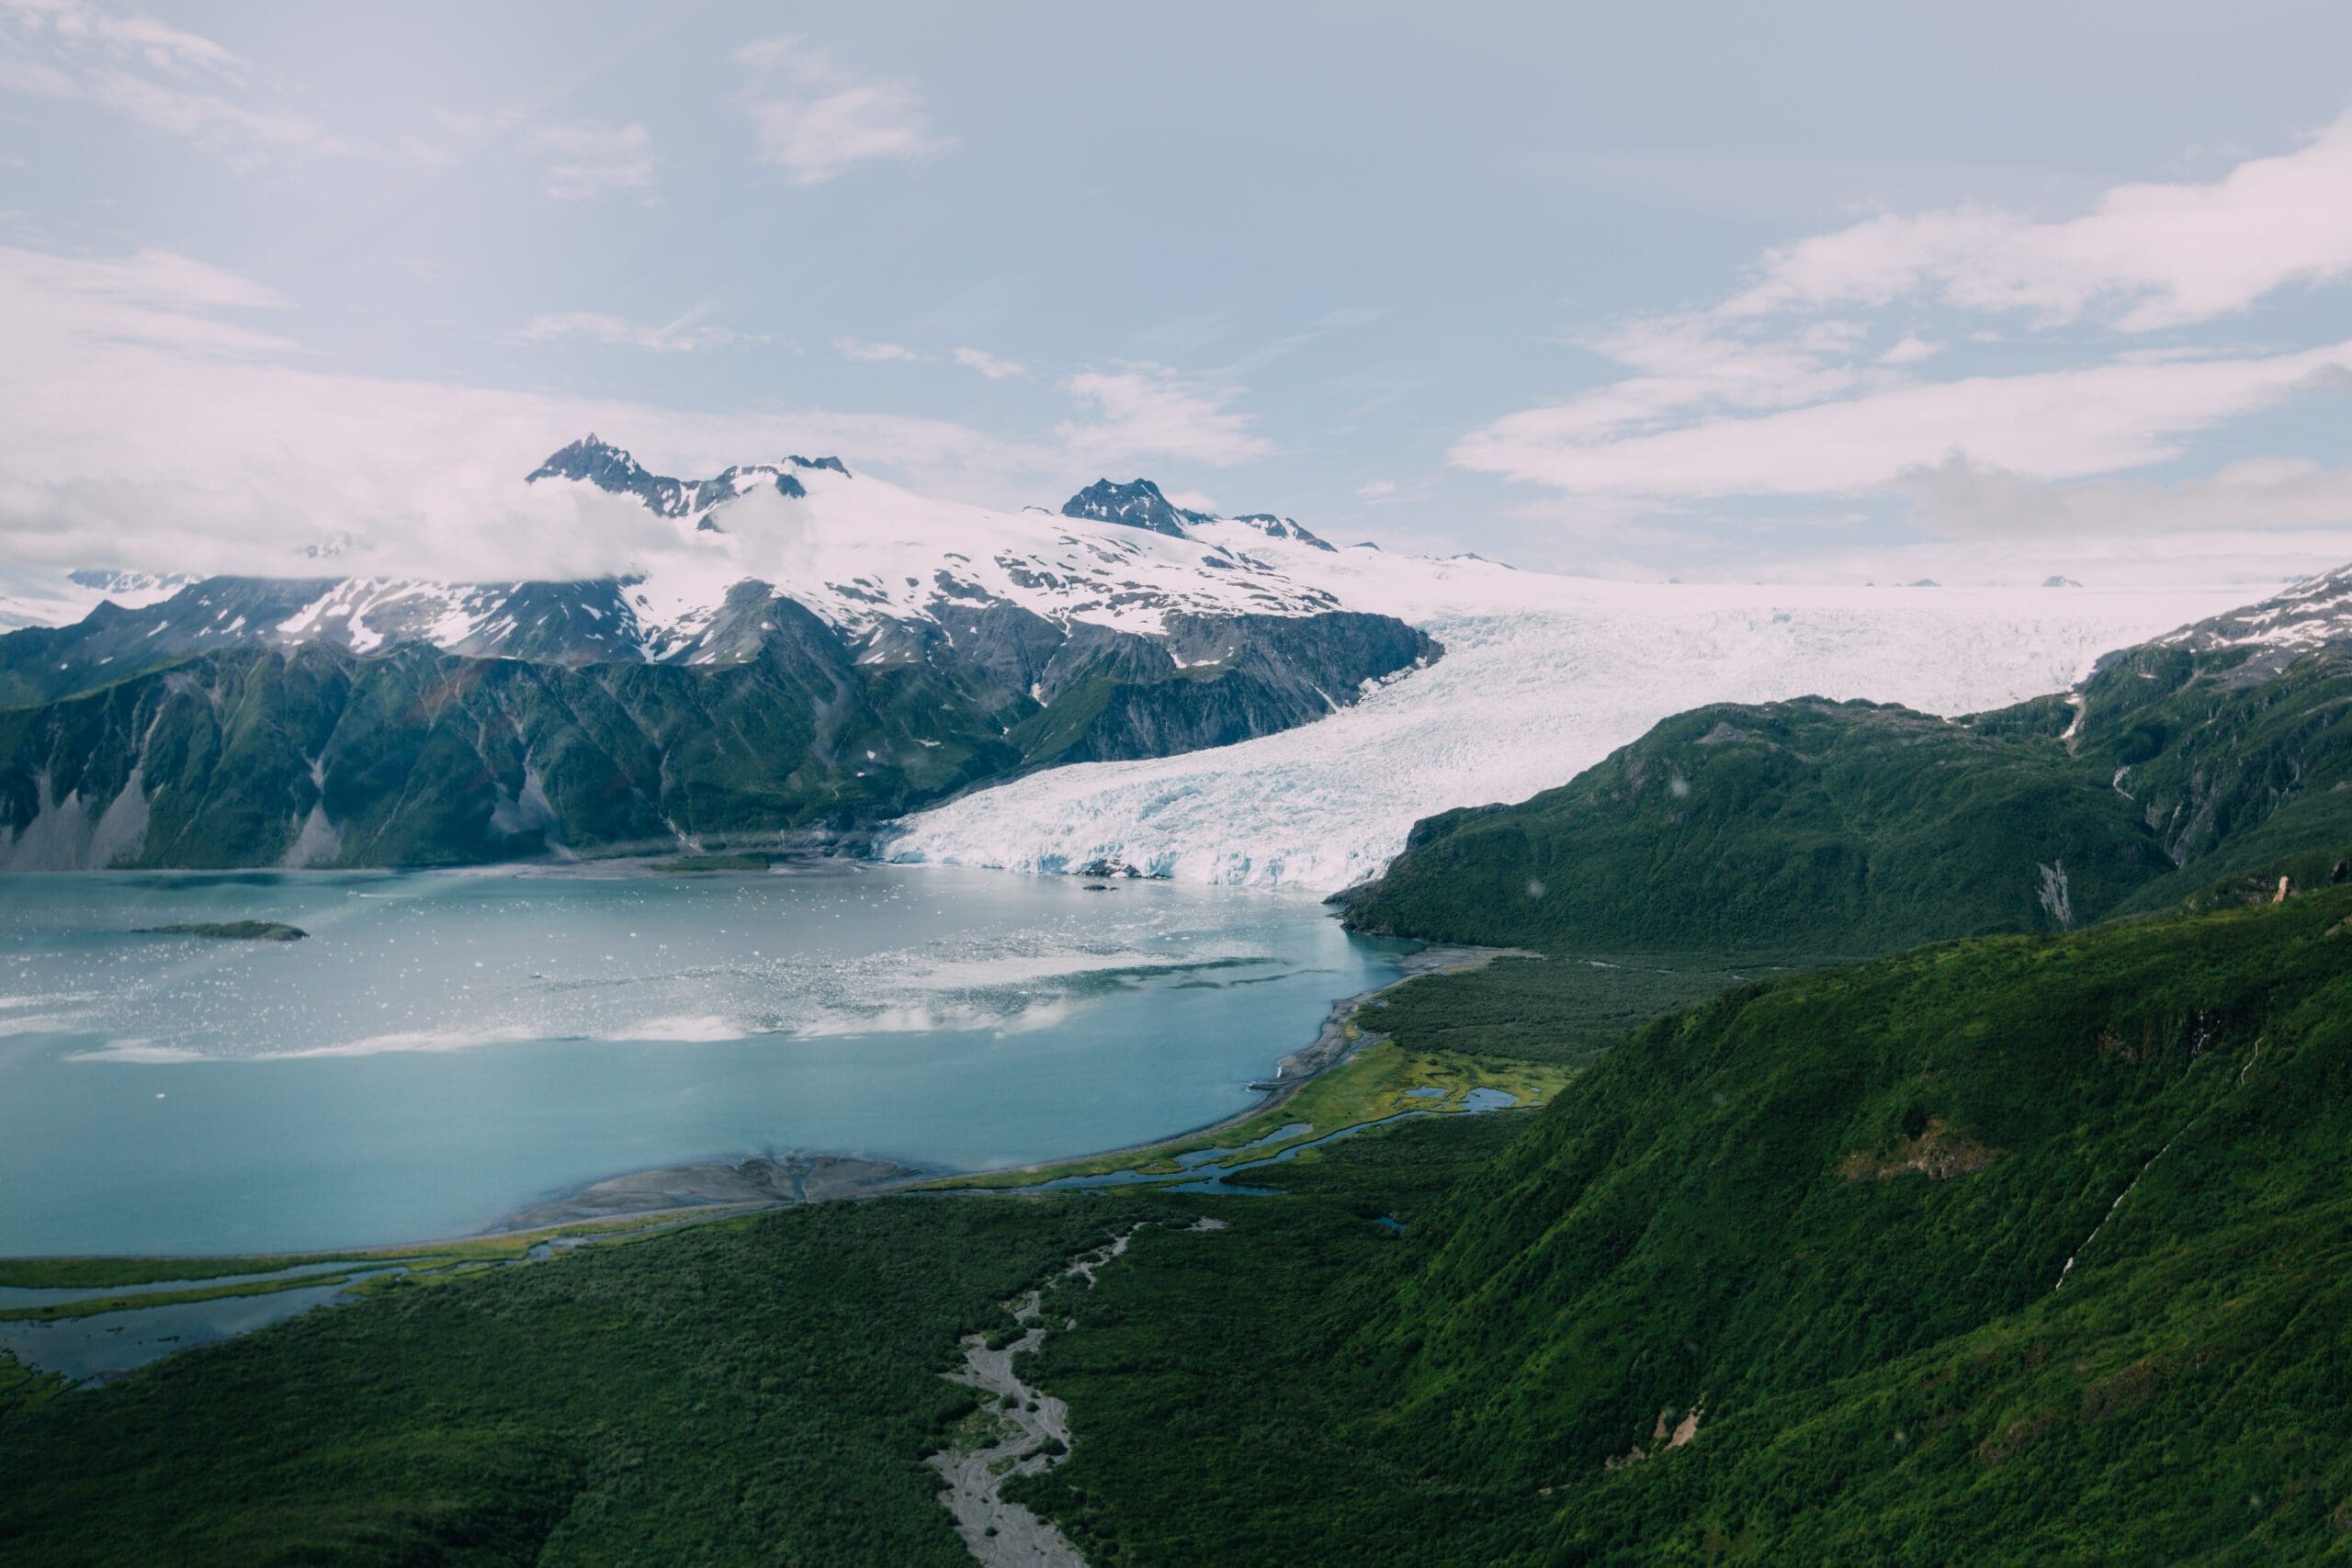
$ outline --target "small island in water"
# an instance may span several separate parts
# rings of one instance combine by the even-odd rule
[[[133,934],[189,936],[212,939],[256,942],[289,942],[306,939],[310,933],[300,928],[279,921],[253,919],[220,922],[180,922],[137,929]]]

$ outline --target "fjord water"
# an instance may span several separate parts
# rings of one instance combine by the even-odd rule
[[[828,864],[804,872],[684,876],[614,874],[110,874],[0,878],[0,1254],[220,1253],[362,1245],[469,1234],[527,1204],[620,1172],[783,1151],[864,1155],[920,1168],[981,1168],[1076,1155],[1171,1134],[1247,1107],[1248,1085],[1311,1037],[1330,1001],[1384,979],[1395,947],[1351,938],[1308,896],[1127,881],[1105,890],[987,872]],[[153,933],[155,926],[236,920],[285,921],[311,934],[285,943]]]

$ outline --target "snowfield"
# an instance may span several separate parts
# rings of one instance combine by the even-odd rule
[[[1062,874],[1105,856],[1178,880],[1335,890],[1377,874],[1401,848],[1414,820],[1447,807],[1518,800],[1562,783],[1672,713],[1709,703],[1765,701],[1807,694],[1891,701],[1948,716],[1977,711],[2072,687],[2097,657],[2262,596],[2244,584],[2199,590],[1994,589],[1636,584],[1516,572],[1488,564],[1390,557],[1358,547],[1319,565],[1297,550],[1282,562],[1287,574],[1329,586],[1350,608],[1394,613],[1431,633],[1447,650],[1434,666],[1394,681],[1359,704],[1305,728],[1222,749],[1146,761],[1074,765],[1030,776],[907,818],[883,848],[887,858]]]

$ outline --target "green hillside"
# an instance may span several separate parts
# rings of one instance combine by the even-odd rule
[[[1338,1269],[1291,1247],[1191,1247],[1185,1271],[1106,1273],[1095,1313],[1044,1352],[1043,1383],[1072,1401],[1077,1456],[1032,1495],[1091,1530],[1102,1561],[1513,1562],[2298,1562],[2352,1551],[2352,888],[2252,911],[2122,926],[2064,938],[1996,937],[1747,988],[1661,1019],[1606,1057],[1471,1179],[1416,1212],[1389,1253]]]
[[[2267,886],[2224,888],[2231,897],[2274,890],[2278,874],[2306,886],[2345,877],[2352,829],[2352,655],[2334,645],[2275,669],[2246,649],[2153,645],[2109,659],[2082,692],[2082,722],[2060,697],[1954,721],[1886,705],[1808,699],[1758,705],[1718,705],[1673,716],[1563,786],[1515,806],[1462,809],[1423,820],[1385,877],[1352,899],[1349,922],[1367,931],[1581,951],[1874,954],[1928,941],[2007,931],[2065,931],[2118,913],[2161,908],[2220,882],[2267,871]]]

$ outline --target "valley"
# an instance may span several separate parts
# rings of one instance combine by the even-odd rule
[[[1078,877],[790,854],[771,828],[641,840],[658,855],[467,872],[232,871],[203,875],[127,869],[0,880],[16,985],[6,1066],[45,1139],[7,1158],[24,1209],[0,1214],[9,1250],[125,1254],[1,1264],[0,1461],[61,1457],[74,1476],[0,1503],[0,1539],[40,1561],[320,1555],[395,1561],[481,1542],[484,1561],[594,1560],[619,1541],[730,1559],[783,1549],[815,1560],[1521,1563],[1956,1551],[2008,1562],[2111,1551],[2218,1561],[2304,1560],[2341,1537],[2352,1438],[2336,1413],[2351,828],[2340,723],[2352,593],[2340,574],[2100,649],[2102,617],[2135,618],[2174,601],[1943,601],[1883,614],[1865,596],[1719,592],[1688,655],[1691,690],[1785,692],[1815,676],[1922,692],[1957,714],[1832,694],[1712,701],[1673,715],[1515,804],[1460,805],[1483,754],[1509,768],[1584,754],[1674,689],[1592,665],[1548,726],[1513,733],[1482,718],[1465,692],[1515,660],[1552,679],[1558,649],[1646,655],[1692,629],[1653,606],[1567,615],[1566,590],[1479,562],[1364,566],[1306,532],[1266,529],[1267,548],[1337,558],[1363,582],[1535,595],[1549,604],[1518,621],[1388,602],[1389,622],[1443,652],[1311,724],[1166,759],[1065,763],[885,827],[880,852],[906,860],[963,858],[956,823],[994,822],[1001,859]],[[130,768],[168,757],[176,733],[154,692],[226,660],[319,679],[341,670],[345,705],[468,655],[414,646],[220,649],[17,714],[113,705],[146,728]],[[197,1495],[130,1434],[198,1431],[298,1384],[358,1416],[367,1457],[323,1472],[296,1417],[237,1444],[233,1477]],[[750,663],[493,660],[501,681],[763,679]],[[1116,790],[1167,788],[1220,815],[1207,857],[1118,826]],[[1225,522],[1129,487],[1097,487],[1091,521],[1192,543]],[[1488,750],[1425,747],[1431,764],[1402,791],[1365,791],[1383,752],[1440,720]],[[145,1196],[63,1156],[141,1118]],[[1351,786],[1325,781],[1256,818],[1238,781],[1280,793],[1351,752]],[[1449,791],[1391,847],[1380,814]],[[475,1241],[367,1247],[508,1217]],[[60,842],[54,795],[13,842]],[[1060,812],[1057,840],[1023,840],[1022,811]],[[774,1445],[824,1443],[827,1460],[779,1469]]]

